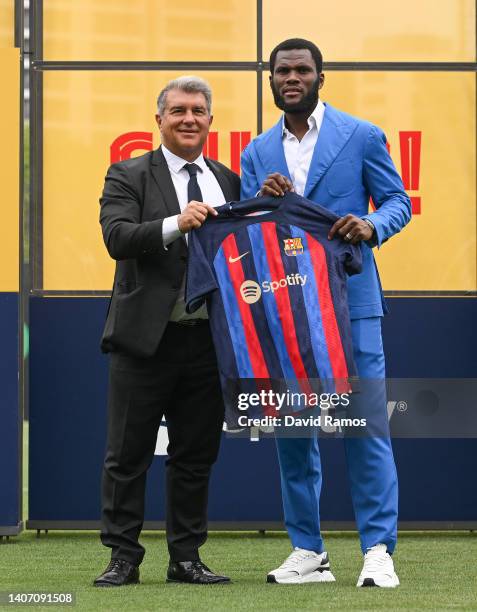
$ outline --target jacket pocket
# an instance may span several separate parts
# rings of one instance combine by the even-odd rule
[[[325,177],[325,183],[329,194],[334,197],[346,197],[354,192],[358,184],[356,174],[356,170],[355,165],[351,159],[345,159],[345,160],[334,162],[328,170]]]

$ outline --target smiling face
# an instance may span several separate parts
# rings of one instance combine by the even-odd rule
[[[287,113],[301,113],[312,112],[318,101],[318,90],[322,87],[324,80],[323,73],[318,74],[315,62],[309,49],[280,50],[276,57],[273,75],[270,76],[270,83],[276,106]]]
[[[199,156],[207,137],[212,120],[212,116],[208,112],[205,98],[202,93],[190,93],[177,89],[171,89],[167,94],[165,108],[162,115],[155,114],[156,120],[160,130],[162,143],[174,154],[191,162]]]

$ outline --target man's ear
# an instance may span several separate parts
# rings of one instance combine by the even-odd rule
[[[212,124],[213,120],[213,115],[210,115],[209,120],[209,128]]]
[[[325,79],[325,76],[323,72],[319,74],[319,89],[321,89],[323,87]]]
[[[155,119],[160,131],[161,127],[162,119],[159,114],[155,114]]]

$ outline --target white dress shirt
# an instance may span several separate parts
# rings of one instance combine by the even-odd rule
[[[308,123],[309,129],[300,141],[286,128],[284,115],[282,121],[282,136],[285,158],[296,193],[303,196],[313,153],[322,123],[325,111],[325,106],[320,99],[313,112],[308,119]]]
[[[199,168],[197,179],[204,201],[214,207],[220,206],[225,203],[225,198],[217,179],[207,165],[202,154],[192,162],[188,161],[177,156],[162,145],[161,148],[167,163],[178,200],[182,212],[188,204],[187,189],[190,176],[184,165],[190,163],[195,163]],[[177,301],[171,314],[170,320],[176,322],[188,319],[207,318],[207,312],[205,304],[191,315],[186,313],[184,300],[185,288],[185,279],[184,277]],[[162,229],[164,247],[180,237],[184,237],[187,242],[187,234],[183,234],[178,227],[178,215],[174,215],[164,219]]]
[[[225,203],[224,195],[216,178],[206,163],[202,154],[192,162],[190,162],[177,156],[162,145],[161,149],[166,160],[175,189],[181,211],[182,212],[188,204],[187,188],[190,177],[188,171],[184,168],[185,164],[194,163],[200,168],[197,174],[197,180],[203,197],[203,201],[214,207],[219,206]],[[164,247],[183,235],[178,228],[178,214],[164,219],[162,230]],[[185,236],[187,241],[187,233]]]

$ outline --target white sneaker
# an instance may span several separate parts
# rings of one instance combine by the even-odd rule
[[[357,587],[378,587],[393,588],[399,585],[399,580],[394,570],[394,566],[392,558],[387,552],[387,548],[385,544],[377,544],[369,549],[364,558],[364,564],[357,583]]]
[[[295,547],[293,551],[280,567],[270,572],[267,576],[267,583],[294,584],[299,584],[315,582],[334,582],[335,579],[329,568],[330,568],[328,554],[324,552],[320,554],[315,552]]]

